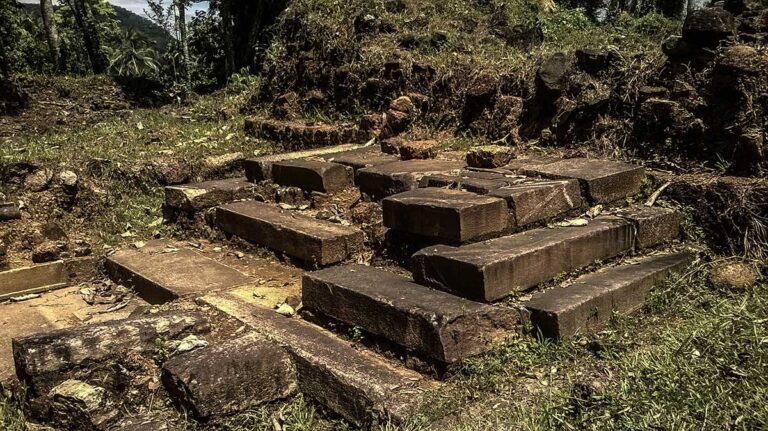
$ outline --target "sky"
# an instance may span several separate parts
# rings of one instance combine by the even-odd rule
[[[113,4],[120,6],[142,16],[146,16],[143,10],[147,8],[147,4],[146,0],[108,0]],[[208,1],[198,3],[194,3],[188,10],[188,15],[189,17],[193,16],[195,11],[200,10],[206,10],[208,7]],[[18,0],[22,3],[39,3],[39,0]],[[165,0],[164,4],[170,4],[171,0]],[[58,2],[54,0],[54,4]]]

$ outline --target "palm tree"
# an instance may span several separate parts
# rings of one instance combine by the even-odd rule
[[[123,32],[118,46],[113,48],[108,48],[109,60],[110,63],[109,68],[111,72],[120,76],[146,76],[157,72],[159,68],[156,59],[156,52],[149,45],[146,39],[132,28]]]

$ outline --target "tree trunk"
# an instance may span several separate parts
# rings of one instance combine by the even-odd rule
[[[177,25],[182,52],[183,71],[185,80],[185,85],[188,90],[191,90],[191,72],[187,34],[186,17],[186,5],[184,0],[177,0],[176,4],[177,10]]]
[[[62,66],[59,39],[52,2],[51,0],[40,0],[41,14],[48,45],[54,70],[59,70]]]
[[[225,78],[229,78],[234,72],[235,67],[233,35],[232,34],[233,29],[232,25],[231,4],[231,0],[221,0],[220,9],[222,21],[222,30],[224,39],[225,61]]]
[[[86,51],[94,73],[99,74],[106,73],[108,66],[108,61],[101,47],[99,35],[92,17],[88,9],[83,0],[68,0],[73,11],[76,23],[82,34]]]

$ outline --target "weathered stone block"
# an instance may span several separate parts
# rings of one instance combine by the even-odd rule
[[[583,201],[578,180],[552,180],[550,181],[529,181],[503,186],[489,191],[488,196],[503,198],[507,203],[516,226],[523,226],[557,216],[582,207]]]
[[[359,170],[356,179],[361,191],[377,199],[417,188],[420,180],[425,176],[439,174],[457,174],[464,166],[463,162],[440,160],[409,160],[384,164]]]
[[[337,192],[353,186],[352,175],[348,168],[340,164],[314,160],[291,160],[275,162],[272,166],[272,178],[275,183],[285,186],[294,186],[308,191],[331,192]]]
[[[199,183],[165,187],[165,207],[175,211],[195,212],[237,200],[248,199],[253,199],[255,195],[255,185],[244,178],[235,178],[237,179],[216,180]]]
[[[487,145],[473,148],[467,153],[466,158],[468,166],[479,168],[499,168],[508,164],[516,157],[515,152],[509,147],[497,145]]]
[[[364,236],[363,232],[356,228],[333,223],[284,210],[265,203],[250,201],[230,204],[217,208],[216,224],[224,232],[238,236],[250,242],[273,249],[312,264],[327,265],[339,262],[349,257],[354,253],[362,249]]]
[[[508,214],[505,201],[503,199],[479,195],[464,191],[439,188],[422,188],[387,197],[382,201],[384,226],[392,229],[455,243],[460,243],[489,237],[503,232],[508,224]]]
[[[642,305],[648,293],[654,285],[666,278],[671,273],[682,269],[690,263],[693,257],[691,253],[686,252],[647,257],[633,264],[623,264],[577,278],[573,284],[563,288],[557,288],[536,294],[533,298],[523,304],[530,312],[531,323],[542,336],[549,338],[568,338],[580,332],[588,332],[602,326],[610,319],[613,312],[628,313]]]
[[[636,230],[636,247],[643,248],[653,247],[675,239],[679,236],[680,230],[681,214],[677,211],[672,209],[659,207],[649,207],[641,206],[623,210],[617,214],[633,222]]]
[[[251,328],[283,346],[293,356],[298,375],[299,390],[349,421],[362,426],[377,421],[401,423],[415,417],[420,405],[420,394],[436,387],[436,383],[417,373],[387,361],[382,357],[358,348],[320,328],[299,319],[286,318],[272,311],[248,304],[231,295],[220,294],[204,297],[204,302],[242,321]]]
[[[17,268],[5,271],[0,271],[0,300],[4,300],[11,297],[37,293],[65,287],[69,284],[69,279],[66,267],[63,261],[56,261],[22,268]]]
[[[612,202],[639,193],[642,181],[645,176],[644,168],[620,162],[605,160],[593,160],[582,158],[568,159],[531,168],[525,168],[520,171],[525,175],[536,176],[554,179],[567,179],[572,178],[580,181],[584,195],[592,203],[603,203]]]
[[[67,380],[54,388],[50,394],[51,403],[50,407],[52,419],[59,428],[75,431],[89,431],[97,429],[105,429],[118,418],[119,411],[113,400],[111,400],[108,393],[102,388],[77,380]]]
[[[347,265],[334,267],[304,275],[302,286],[303,305],[329,317],[360,327],[395,342],[410,349],[425,353],[429,356],[443,362],[450,363],[487,351],[506,336],[511,335],[519,322],[519,312],[508,308],[491,306],[474,302],[443,292],[419,285],[409,279],[383,270],[361,265]]]
[[[14,202],[0,202],[0,221],[6,221],[13,220],[21,218],[21,214],[18,205]]]
[[[348,144],[338,145],[314,149],[263,156],[244,160],[243,165],[248,181],[254,181],[256,182],[271,179],[272,177],[271,169],[274,162],[289,160],[293,160],[339,153],[345,151],[354,150],[362,147],[362,145]]]
[[[218,345],[206,347],[171,359],[163,365],[163,382],[174,400],[195,417],[201,419],[208,419],[243,412],[258,405],[287,397],[293,394],[297,389],[296,371],[288,354],[282,347],[256,334],[250,334]]]
[[[559,274],[587,266],[595,261],[616,256],[632,249],[634,228],[630,222],[617,217],[605,216],[593,220],[586,226],[537,229],[460,247],[440,246],[427,247],[413,255],[411,265],[416,282],[450,292],[469,299],[480,301],[493,301],[504,297],[514,292],[527,289],[554,278]]]

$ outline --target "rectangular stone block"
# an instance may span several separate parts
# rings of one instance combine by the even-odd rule
[[[330,192],[337,192],[353,186],[351,170],[340,164],[315,160],[290,160],[276,162],[272,164],[272,178],[275,183],[280,185],[297,187],[307,191]]]
[[[251,278],[236,270],[190,249],[181,249],[169,252],[161,248],[150,245],[142,249],[123,249],[108,257],[105,262],[105,268],[110,278],[115,282],[133,288],[141,298],[152,304],[160,304],[180,298],[206,294],[214,290],[237,287],[252,282]]]
[[[439,174],[457,174],[464,166],[464,162],[443,160],[406,160],[360,169],[357,174],[356,180],[361,191],[376,199],[411,190],[416,189],[424,176]]]
[[[520,321],[519,313],[512,309],[477,303],[440,291],[419,285],[409,279],[383,270],[362,265],[346,265],[305,274],[302,283],[302,298],[304,306],[325,315],[383,337],[409,349],[421,352],[439,361],[452,363],[489,350],[497,343],[513,333]]]
[[[4,271],[0,271],[0,300],[5,300],[13,297],[44,292],[50,290],[62,288],[67,286],[69,282],[68,272],[63,261],[53,262],[35,265],[27,267],[12,269]]]
[[[283,346],[292,355],[297,371],[300,391],[356,425],[368,425],[378,421],[402,423],[415,418],[420,406],[420,396],[424,393],[437,388],[437,383],[415,372],[404,368],[366,350],[357,348],[353,345],[316,326],[302,320],[286,318],[270,310],[251,305],[231,295],[219,294],[203,298],[204,302],[223,312],[240,320],[254,330]]]
[[[464,191],[439,188],[423,188],[389,196],[382,201],[384,226],[401,231],[454,243],[459,243],[486,238],[502,233],[507,228],[508,214],[505,201],[503,199],[480,195]]]
[[[344,144],[332,146],[285,153],[275,154],[247,159],[243,161],[243,165],[248,181],[256,182],[271,179],[272,177],[271,168],[273,163],[278,161],[293,160],[337,153],[345,151],[354,150],[362,147],[362,145],[350,144]]]
[[[233,179],[218,180],[175,186],[165,187],[165,208],[176,211],[194,212],[238,200],[253,199],[255,195],[255,185],[244,178],[237,178]]]
[[[300,259],[310,264],[327,265],[337,263],[349,257],[363,247],[364,234],[359,229],[313,218],[281,209],[266,203],[251,201],[233,203],[217,208],[216,223],[221,230],[229,234],[235,235],[255,244],[282,252],[289,256]]]
[[[653,286],[665,279],[672,273],[683,269],[693,260],[693,253],[685,252],[647,257],[632,264],[623,264],[577,278],[573,284],[563,288],[556,288],[536,294],[533,298],[523,304],[529,311],[531,322],[542,337],[559,339],[570,338],[576,334],[589,332],[602,326],[610,319],[613,312],[628,313],[640,307]]]
[[[529,168],[524,168],[519,171],[525,175],[556,179],[567,179],[572,178],[580,181],[583,193],[591,204],[613,202],[638,193],[645,175],[643,167],[615,161],[605,160],[594,160],[583,158],[561,160],[556,162]]]
[[[634,229],[631,223],[618,217],[605,216],[594,219],[586,226],[536,229],[465,246],[453,247],[443,245],[428,247],[416,253],[412,258],[412,269],[416,283],[435,287],[475,301],[495,301],[517,291],[524,290],[550,280],[562,273],[571,271],[590,265],[596,261],[613,257],[632,249],[634,238]]]
[[[289,354],[280,346],[261,335],[252,333],[220,344],[208,346],[170,359],[162,366],[162,380],[171,397],[186,412],[190,412],[194,418],[205,420],[244,412],[259,405],[288,397],[297,391],[297,381],[296,370]]]
[[[552,180],[550,181],[529,181],[503,186],[489,192],[488,196],[503,198],[507,203],[516,226],[523,226],[557,216],[582,207],[583,203],[578,180]]]
[[[356,172],[360,169],[384,164],[399,161],[398,157],[381,152],[378,147],[364,147],[359,149],[347,151],[321,156],[325,160],[350,167]]]
[[[638,206],[622,210],[617,214],[630,220],[634,223],[636,230],[636,246],[639,248],[647,248],[659,245],[677,238],[680,233],[681,216],[679,212],[670,208]]]

